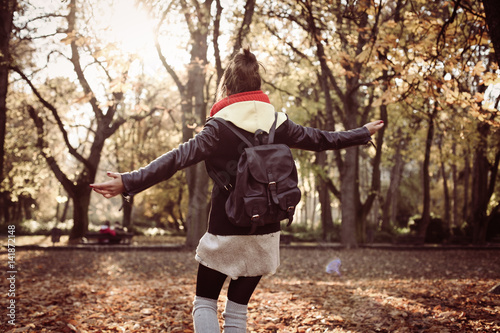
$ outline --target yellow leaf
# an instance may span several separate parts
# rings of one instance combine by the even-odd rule
[[[356,56],[356,61],[361,63],[366,61],[368,58],[371,52],[371,48],[367,47],[363,50],[363,51]]]
[[[472,71],[472,75],[476,75],[480,76],[486,69],[482,62],[478,62],[474,67]]]
[[[482,78],[484,83],[486,86],[493,85],[500,83],[500,76],[494,73],[488,72],[486,74],[485,72]]]
[[[61,41],[62,43],[66,44],[70,44],[75,38],[75,34],[74,32],[70,32],[68,33],[67,33],[66,37],[62,38]]]
[[[484,99],[484,93],[479,93],[478,91],[474,96],[475,100],[477,103],[481,103]]]

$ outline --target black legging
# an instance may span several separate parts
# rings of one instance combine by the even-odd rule
[[[227,277],[228,276],[217,271],[200,264],[198,269],[196,291],[196,295],[202,297],[213,299],[218,299],[220,292]],[[231,280],[228,289],[228,299],[239,304],[247,305],[250,299],[262,276],[257,276],[253,277],[240,277],[236,280]]]

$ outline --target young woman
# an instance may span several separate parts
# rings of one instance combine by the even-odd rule
[[[279,265],[279,248],[280,222],[259,227],[251,236],[249,228],[238,227],[231,224],[225,211],[225,205],[229,192],[220,188],[216,181],[212,193],[208,230],[199,242],[195,257],[199,264],[196,289],[192,313],[196,332],[220,332],[217,316],[217,301],[225,280],[229,275],[231,279],[228,289],[228,296],[223,314],[224,322],[224,332],[230,333],[246,332],[247,312],[247,304],[262,276],[272,274],[276,271]],[[108,173],[112,180],[99,184],[92,184],[93,189],[107,198],[122,194],[133,195],[142,191],[161,181],[168,179],[177,171],[204,160],[209,171],[225,175],[233,185],[236,177],[234,165],[241,153],[242,142],[229,128],[211,120],[194,138],[158,158],[145,167],[129,173]],[[211,109],[210,116],[222,118],[237,126],[243,135],[251,138],[256,131],[260,129],[268,132],[275,120],[275,111],[269,100],[268,96],[261,91],[261,78],[259,72],[259,64],[255,56],[247,49],[242,49],[229,63],[218,88],[217,101]],[[338,149],[369,143],[372,135],[384,126],[382,121],[375,121],[350,131],[331,132],[298,125],[288,119],[286,114],[278,112],[274,143],[283,143],[292,148],[320,151],[331,149]]]

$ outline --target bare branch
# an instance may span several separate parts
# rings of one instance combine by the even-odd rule
[[[160,27],[171,9],[174,2],[171,2],[167,8],[163,13],[155,32],[155,47],[157,51],[159,57],[162,64],[174,81],[182,97],[184,98],[185,92],[185,87],[176,73],[172,67],[168,63],[162,51],[158,36]]]
[[[71,8],[69,15],[67,16],[68,26],[68,34],[74,34],[71,43],[71,53],[72,51],[71,60],[78,79],[84,91],[85,95],[91,96],[90,101],[89,101],[95,114],[98,119],[102,118],[103,114],[102,110],[98,106],[97,100],[90,86],[90,85],[86,79],[80,64],[80,56],[78,51],[78,47],[76,43],[76,32],[75,28],[76,20],[76,0],[71,0],[70,8]]]
[[[166,110],[165,108],[160,106],[157,106],[153,108],[148,112],[141,114],[128,117],[129,118],[118,117],[109,128],[108,134],[109,133],[111,134],[110,135],[115,132],[118,128],[128,120],[131,120],[140,121],[150,116],[155,112],[159,110]]]
[[[10,68],[20,75],[23,79],[30,87],[35,95],[45,108],[50,110],[63,137],[65,143],[71,155],[73,155],[76,159],[84,164],[88,168],[92,168],[88,161],[80,154],[77,151],[71,144],[69,140],[68,134],[60,117],[57,110],[53,105],[43,98],[37,89],[33,84],[29,78],[17,67],[10,66]]]
[[[95,56],[92,56],[94,60],[94,62],[90,63],[88,66],[95,64],[99,65],[106,75],[108,79],[110,82],[114,80],[113,79],[110,74],[109,72],[103,64],[102,61],[98,60]]]
[[[216,68],[217,76],[217,82],[216,86],[218,86],[223,74],[222,62],[221,62],[219,46],[218,39],[220,35],[220,20],[223,8],[222,7],[220,3],[220,0],[216,0],[216,8],[217,10],[214,22],[213,41],[214,52]]]
[[[190,35],[193,35],[195,32],[195,24],[193,23],[192,16],[189,11],[189,7],[191,7],[187,4],[186,0],[180,0],[180,2],[188,28]]]
[[[271,27],[268,23],[264,23],[269,32],[271,32],[273,36],[274,36],[284,43],[289,46],[292,51],[302,59],[307,61],[309,65],[313,66],[312,62],[307,55],[306,55],[302,52],[290,42],[283,39],[278,33],[274,27]]]
[[[436,44],[439,50],[439,46],[441,38],[443,38],[443,48],[446,44],[446,38],[445,33],[447,28],[455,19],[457,15],[458,7],[459,9],[461,0],[455,0],[454,2],[455,4],[451,17],[444,23],[437,37]]]
[[[157,37],[155,37],[155,46],[159,57],[164,67],[172,78],[176,84],[179,91],[182,97],[183,96],[184,98],[185,92],[185,87],[178,76],[174,70],[168,63],[165,57],[162,52],[160,44]]]
[[[256,0],[247,0],[245,4],[245,10],[243,19],[240,27],[238,30],[237,36],[233,47],[233,51],[232,56],[236,55],[242,47],[243,41],[249,33],[250,29],[250,25],[251,25],[254,12],[255,4]]]
[[[37,129],[37,146],[41,154],[45,159],[51,169],[56,177],[60,182],[71,197],[74,197],[75,187],[72,182],[64,173],[59,166],[57,162],[53,156],[48,153],[48,145],[45,139],[44,123],[42,118],[40,118],[34,108],[30,104],[28,107],[28,112],[30,116],[33,120]]]

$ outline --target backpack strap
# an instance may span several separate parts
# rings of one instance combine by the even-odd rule
[[[250,143],[250,141],[239,131],[235,125],[229,122],[222,118],[211,117],[208,120],[216,121],[222,124],[232,131],[236,135],[245,143],[250,147],[253,147],[254,145]],[[218,184],[220,188],[224,188],[227,192],[231,192],[233,188],[232,184],[227,181],[223,180],[211,167],[207,167],[209,176]]]
[[[212,118],[215,120],[221,123],[231,130],[234,134],[238,136],[244,143],[248,145],[248,147],[252,147],[254,146],[239,130],[234,124],[225,120],[221,118]]]
[[[275,132],[277,123],[278,115],[278,114],[279,113],[275,112],[275,119],[273,123],[269,132],[268,140],[268,144],[272,144],[274,141]]]
[[[233,187],[228,181],[224,181],[212,168],[207,165],[206,165],[208,170],[207,170],[210,177],[217,183],[219,187],[224,189],[228,192],[231,192],[233,188]]]

